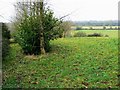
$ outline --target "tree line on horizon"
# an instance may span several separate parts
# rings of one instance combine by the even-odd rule
[[[118,26],[118,21],[116,20],[112,20],[110,21],[73,21],[73,23],[77,26]]]

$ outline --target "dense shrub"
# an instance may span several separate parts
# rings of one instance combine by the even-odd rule
[[[42,40],[43,44],[42,47],[43,48],[44,48],[46,52],[50,51],[50,45],[49,41],[52,40],[53,40],[61,36],[62,36],[63,30],[59,28],[59,26],[62,22],[62,20],[60,20],[56,18],[55,18],[53,14],[54,14],[49,8],[45,8],[43,12],[43,16],[42,20],[40,19],[41,15],[39,9],[40,9],[38,4],[40,3],[36,2],[36,3],[31,2],[32,5],[31,6],[27,5],[24,5],[24,3],[18,3],[18,9],[16,9],[20,11],[16,12],[22,16],[23,17],[20,17],[18,16],[15,22],[15,29],[17,30],[16,39],[15,39],[19,44],[22,48],[25,54],[40,54],[41,52],[41,42]],[[22,4],[24,8],[24,10],[21,10],[22,8]],[[43,39],[41,39],[41,37],[44,38],[44,42],[43,41]],[[25,4],[27,4],[26,2]],[[21,13],[19,12],[21,11]],[[42,31],[42,35],[41,33]]]
[[[82,27],[76,27],[76,30],[82,30]]]
[[[74,37],[86,37],[87,36],[86,33],[82,32],[78,32],[74,34]]]
[[[109,37],[109,35],[105,35],[105,37]]]
[[[14,30],[11,34],[10,44],[11,43],[17,43],[16,36],[17,32],[15,31]]]
[[[15,40],[19,43],[23,50],[25,54],[29,54],[28,53],[30,54],[35,53],[33,54],[37,54],[40,49],[39,44],[40,41],[39,38],[40,35],[37,29],[37,27],[38,27],[36,23],[34,21],[32,25],[31,26],[29,21],[29,23],[27,22],[26,24],[26,21],[22,21],[25,23],[22,23],[22,22],[18,24],[19,26],[18,28],[16,25],[16,30],[18,31],[16,35],[16,39]]]
[[[106,30],[106,28],[107,27],[103,26],[103,30]]]
[[[93,30],[93,27],[88,28],[91,30]]]
[[[8,54],[9,50],[9,46],[10,42],[9,43],[10,36],[10,32],[7,27],[3,22],[2,25],[2,58],[4,59],[7,54]]]
[[[99,33],[92,33],[94,34],[89,34],[86,36],[91,37],[102,37],[103,35]]]

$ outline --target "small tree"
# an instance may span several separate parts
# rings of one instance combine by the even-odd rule
[[[74,24],[70,21],[65,21],[61,24],[61,28],[62,28],[64,32],[63,33],[63,37],[70,36],[71,36],[70,31],[71,33],[71,26]]]
[[[17,15],[15,25],[15,27],[17,31],[17,36],[16,34],[17,40],[17,41],[23,49],[24,53],[29,54],[37,54],[41,53],[42,54],[46,54],[44,53],[50,50],[50,46],[49,41],[52,40],[53,40],[59,37],[63,31],[60,27],[60,25],[62,22],[62,20],[60,20],[54,17],[53,14],[54,14],[49,8],[45,8],[43,2],[19,2],[16,7]]]

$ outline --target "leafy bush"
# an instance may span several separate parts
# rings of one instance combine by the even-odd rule
[[[11,43],[17,43],[16,37],[17,31],[13,31],[11,34],[10,44]]]
[[[93,30],[93,27],[90,27],[90,30]]]
[[[109,35],[105,35],[105,37],[109,37]]]
[[[38,2],[34,3],[32,2],[30,3],[34,5],[30,5],[32,6],[26,5],[25,6],[24,3],[18,3],[18,10],[20,11],[16,12],[22,16],[23,17],[16,17],[18,18],[15,23],[15,29],[17,30],[16,39],[15,39],[19,44],[22,48],[25,54],[40,54],[42,50],[40,49],[43,48],[44,48],[47,53],[50,49],[50,46],[49,41],[52,40],[56,39],[61,36],[62,36],[63,31],[59,26],[62,22],[62,20],[60,20],[54,17],[53,12],[48,8],[43,11],[43,16],[42,20],[40,19],[41,15],[39,9],[40,9],[38,5],[40,4]],[[22,4],[24,8],[23,12],[21,9],[22,9]],[[41,48],[41,42],[42,40],[42,44],[43,44]],[[43,43],[43,39],[44,37],[44,41]],[[29,6],[28,8],[27,6],[28,6]],[[42,31],[42,35],[41,33]],[[28,3],[25,3],[26,4]],[[35,9],[37,10],[34,10]]]
[[[107,27],[103,26],[103,30],[106,30],[106,28]]]
[[[86,36],[91,37],[102,37],[103,35],[99,33],[92,33],[94,34],[89,34]]]
[[[32,53],[37,54],[38,54],[39,50],[40,50],[39,43],[40,42],[39,37],[40,36],[38,30],[37,31],[37,26],[36,24],[36,28],[34,28],[36,23],[34,22],[32,26],[30,25],[30,22],[28,23],[29,22],[26,23],[24,20],[23,22],[25,23],[18,24],[21,26],[17,27],[16,25],[16,30],[18,31],[16,35],[16,39],[15,40],[19,43],[23,50],[25,54],[34,54]],[[28,25],[26,25],[27,23]],[[29,26],[30,26],[31,26],[30,28]]]
[[[2,58],[4,59],[8,53],[9,51],[9,47],[10,41],[9,43],[10,36],[10,32],[7,27],[3,22],[2,24]]]
[[[82,32],[78,32],[74,34],[74,37],[86,37],[87,36],[86,33]]]

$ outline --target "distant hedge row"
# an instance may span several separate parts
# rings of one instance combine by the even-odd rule
[[[78,32],[74,34],[74,37],[101,37],[105,36],[106,37],[110,37],[107,35],[103,35],[100,33],[99,33],[88,34],[88,36],[86,33],[82,32]]]
[[[76,30],[117,30],[119,28],[115,27],[112,27],[112,26],[108,28],[104,26],[100,28],[86,27],[88,28],[80,27],[76,27],[75,31]]]

